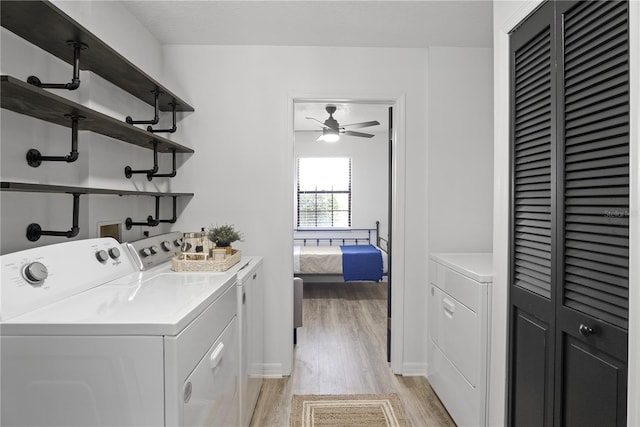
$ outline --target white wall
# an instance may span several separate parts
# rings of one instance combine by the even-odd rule
[[[427,171],[428,193],[428,253],[465,252],[492,252],[493,154],[492,49],[468,48],[431,47],[429,51],[428,96],[428,166]],[[428,271],[429,264],[425,258],[424,265]],[[424,333],[425,346],[427,337]]]
[[[640,283],[640,53],[640,2],[632,1],[629,8],[630,22],[630,88],[631,96],[630,115],[631,119],[630,130],[630,213],[630,261],[629,282],[637,286],[631,286],[629,292],[629,349],[628,358],[629,362],[628,371],[628,409],[627,422],[629,426],[640,426],[640,362],[640,309],[640,287],[636,284]]]
[[[162,83],[162,69],[163,59],[161,45],[149,31],[119,2],[104,0],[79,1],[75,0],[52,0],[53,4],[109,45],[121,55],[129,60],[146,73]],[[179,93],[177,88],[171,87],[172,90]]]
[[[351,137],[344,137],[337,143],[320,143],[316,141],[318,134],[310,132],[296,132],[294,147],[294,159],[302,157],[348,157],[352,159],[352,228],[375,228],[376,221],[380,221],[380,233],[383,237],[387,235],[388,223],[388,138],[385,132],[376,134],[370,139]]]
[[[7,181],[154,191],[159,190],[170,190],[170,180],[157,179],[150,183],[141,175],[127,181],[123,172],[125,166],[130,165],[135,169],[149,169],[153,163],[152,152],[100,135],[83,131],[79,132],[79,158],[75,163],[45,162],[38,168],[29,167],[24,159],[28,148],[37,148],[45,155],[67,155],[71,145],[71,129],[1,109],[0,172],[3,181]],[[162,51],[159,44],[118,2],[54,2],[66,13],[91,30],[129,60],[157,80],[161,78]],[[26,227],[30,222],[38,223],[46,230],[66,231],[72,226],[72,196],[64,194],[15,193],[2,192],[0,196],[1,230],[0,254],[62,241],[66,238],[43,236],[38,242],[30,242],[25,238]],[[1,51],[0,72],[23,81],[30,75],[37,75],[43,82],[64,83],[71,80],[72,67],[3,28],[0,33]],[[77,91],[55,90],[50,91],[122,120],[128,115],[145,119],[152,116],[153,108],[94,74],[82,70],[80,87]],[[97,236],[97,222],[110,221],[123,222],[128,215],[137,221],[142,221],[155,210],[155,199],[150,197],[84,196],[80,197],[79,235],[75,239]],[[143,227],[135,227],[128,233],[122,224],[124,239],[131,240],[142,237]],[[171,217],[171,199],[162,199],[161,217]],[[160,162],[163,171],[171,167],[171,159],[161,155]],[[168,225],[148,229],[152,235],[169,229]]]
[[[291,314],[282,309],[282,300],[290,294],[292,265],[291,240],[293,225],[293,148],[290,125],[292,110],[288,104],[293,97],[323,99],[394,99],[406,94],[406,178],[411,184],[404,221],[407,229],[406,247],[420,262],[400,266],[412,280],[406,283],[406,294],[424,302],[426,221],[426,185],[424,169],[426,162],[426,51],[419,49],[379,49],[279,47],[166,46],[165,51],[167,77],[187,85],[185,96],[193,101],[196,113],[183,120],[185,139],[191,141],[196,152],[183,166],[184,174],[177,181],[183,190],[195,191],[196,195],[183,213],[175,228],[186,230],[219,222],[235,223],[245,233],[245,241],[237,245],[246,253],[265,255],[267,341],[266,356],[271,374],[288,374],[291,369]],[[420,335],[424,319],[424,303],[406,306],[402,314],[415,333]],[[425,355],[422,346],[407,341],[403,359],[406,363],[423,364]]]
[[[493,87],[491,83],[493,72],[492,49],[431,47],[429,51],[429,155],[428,171],[429,193],[429,252],[490,252],[492,248],[493,161],[493,104],[492,99]]]
[[[489,425],[505,425],[506,398],[507,342],[508,258],[509,190],[509,74],[508,33],[542,2],[535,0],[524,1],[494,1],[494,132],[495,136],[494,153],[495,176],[494,185],[494,226],[493,230],[494,278],[492,301],[491,338],[491,375],[489,389]],[[640,280],[640,185],[639,179],[640,163],[640,88],[637,83],[640,78],[640,2],[630,1],[630,6],[631,120],[630,157],[631,165],[630,194],[630,284],[637,284]],[[636,286],[629,286],[629,333],[628,410],[627,425],[632,426],[640,425],[640,338],[640,289]]]

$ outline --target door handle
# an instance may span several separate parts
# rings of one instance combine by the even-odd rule
[[[453,315],[455,311],[455,304],[447,298],[443,298],[442,302],[443,304],[443,308],[445,312],[446,315],[451,318]]]
[[[578,329],[579,332],[581,336],[587,337],[594,333],[594,329],[584,324],[581,324]]]
[[[224,345],[221,341],[217,346],[212,353],[210,357],[210,366],[212,370],[215,370],[218,366],[222,358],[224,347]]]

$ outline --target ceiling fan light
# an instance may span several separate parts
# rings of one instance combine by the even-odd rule
[[[336,134],[328,134],[323,137],[323,141],[331,143],[339,141],[340,137]]]
[[[323,134],[321,140],[330,143],[339,141],[340,137],[339,138],[339,133],[337,129],[328,128],[324,128],[326,129],[323,129]]]

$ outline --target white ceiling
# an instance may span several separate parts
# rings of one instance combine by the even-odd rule
[[[492,0],[391,1],[346,0],[330,1],[314,1],[310,0],[286,1],[263,0],[259,1],[179,0],[124,0],[123,3],[162,44],[266,45],[302,46],[387,47],[423,48],[430,46],[492,47]]]
[[[424,48],[431,46],[468,47],[492,47],[492,0],[397,1],[341,0],[335,1],[289,0],[285,1],[263,0],[257,1],[235,0],[230,1],[210,0],[123,0],[122,2],[153,35],[161,44],[256,45],[355,47]],[[360,130],[369,133],[387,132],[387,106],[372,104],[334,103],[338,108],[334,117],[341,124],[378,120],[382,125]],[[322,128],[305,116],[313,117],[323,122],[328,116],[325,110],[326,101],[295,104],[294,123],[295,131],[310,131]]]

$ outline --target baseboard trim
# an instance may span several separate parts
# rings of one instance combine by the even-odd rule
[[[427,370],[427,363],[403,363],[402,376],[426,376]]]
[[[263,364],[263,377],[266,378],[280,378],[284,377],[283,372],[282,364],[280,363],[272,363],[270,364]]]

